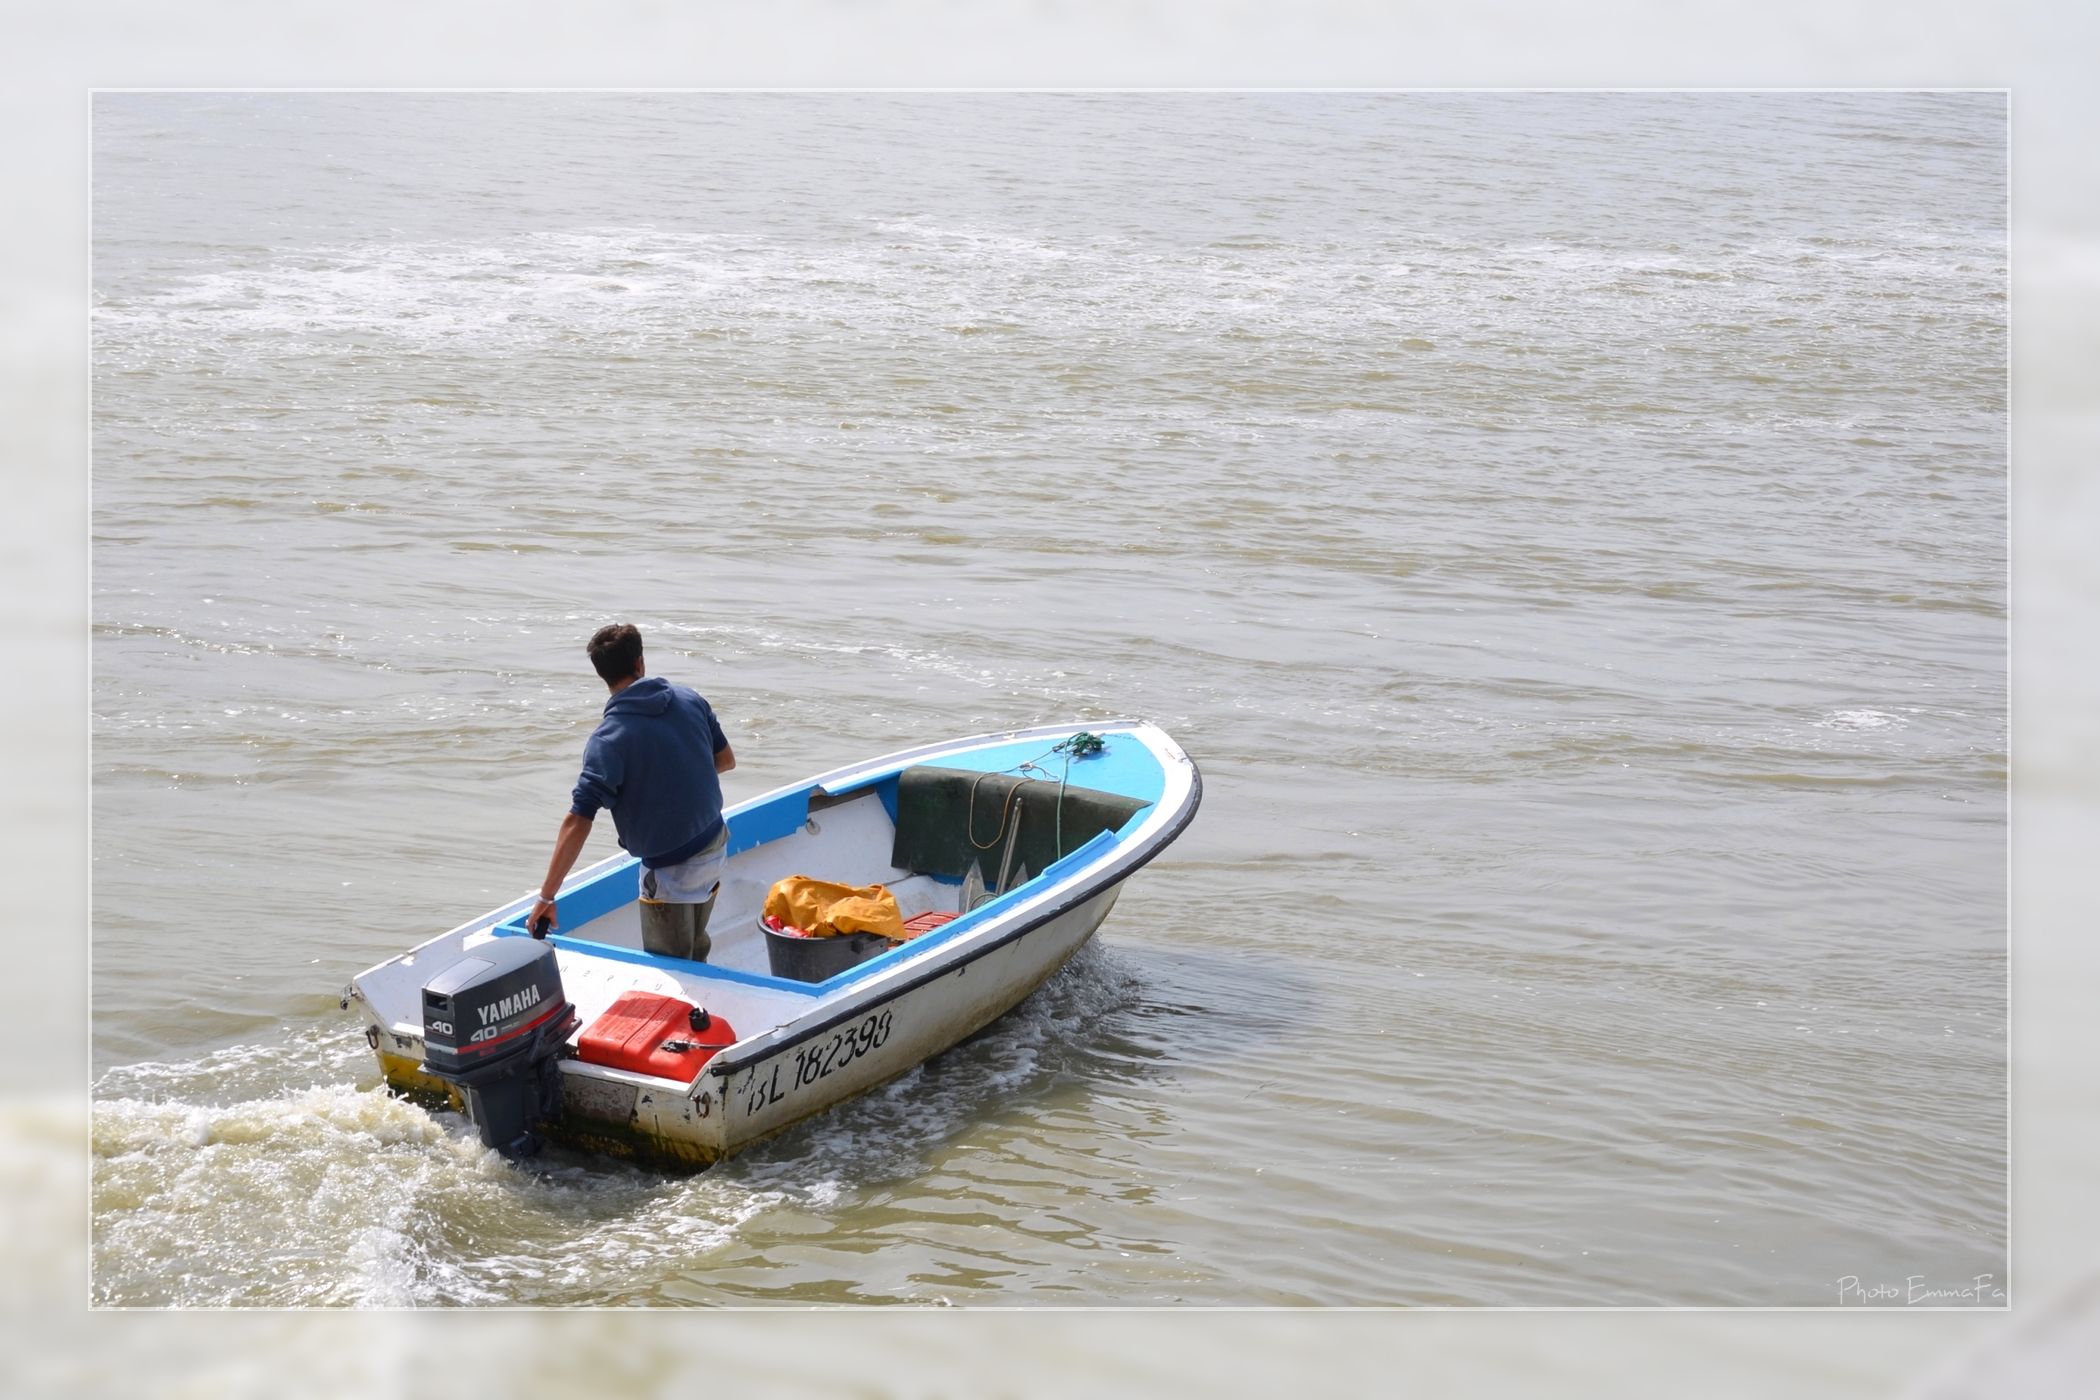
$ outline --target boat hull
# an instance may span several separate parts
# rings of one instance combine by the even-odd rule
[[[1077,731],[1056,725],[981,736],[886,756],[767,793],[730,809],[731,846],[715,917],[721,928],[707,963],[664,958],[639,946],[633,859],[613,856],[564,882],[553,944],[565,995],[587,1025],[627,993],[644,993],[705,1007],[738,1036],[688,1083],[566,1051],[556,1061],[560,1107],[539,1129],[556,1142],[672,1170],[697,1170],[908,1072],[1011,1011],[1071,958],[1107,917],[1124,882],[1174,840],[1195,814],[1203,785],[1193,762],[1164,734],[1148,724],[1100,725],[1081,772],[1015,787],[995,808],[1008,833],[995,880],[974,888],[962,862],[985,850],[975,806],[984,781],[1018,772],[1051,778],[1040,759]],[[791,872],[844,870],[891,887],[906,914],[946,911],[948,920],[816,982],[780,976],[756,923],[768,890]],[[345,1007],[356,1002],[387,1086],[433,1107],[465,1111],[457,1089],[424,1067],[423,988],[497,939],[527,937],[528,895],[365,971],[346,988]],[[1039,845],[1015,859],[1024,821]]]
[[[1121,888],[1116,886],[914,987],[839,1008],[838,1019],[744,1063],[704,1071],[690,1092],[571,1059],[562,1063],[562,1117],[542,1125],[547,1137],[569,1147],[629,1160],[661,1170],[696,1171],[900,1076],[979,1032],[1025,1000],[1078,952],[1106,919]],[[378,1052],[389,1088],[432,1108],[463,1111],[457,1089],[429,1074],[412,1048]]]
[[[1080,949],[1104,920],[1118,892],[1113,887],[1036,928],[907,991],[844,1014],[839,1023],[719,1075],[704,1075],[725,1107],[722,1143],[731,1153],[890,1080],[979,1031],[1021,1003]]]

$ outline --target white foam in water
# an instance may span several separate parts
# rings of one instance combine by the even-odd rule
[[[1836,1240],[1861,1274],[2003,1270],[2005,276],[2003,101],[1990,94],[1332,94],[1282,104],[1227,94],[1056,101],[609,96],[579,105],[490,96],[128,97],[97,106],[95,377],[96,1054],[97,1082],[94,1286],[104,1302],[507,1303],[942,1295],[979,1302],[1815,1303]],[[1211,797],[1190,833],[1137,878],[1101,937],[1151,984],[1140,998],[1112,956],[1090,954],[985,1037],[696,1178],[671,1178],[556,1151],[523,1168],[493,1160],[458,1120],[390,1103],[334,989],[357,968],[528,887],[597,701],[579,643],[613,615],[636,621],[719,706],[744,758],[739,794],[932,737],[1115,714],[1161,722],[1202,766]],[[178,967],[167,962],[167,890],[211,891]],[[1653,1190],[1671,1144],[1714,1167]],[[1105,1170],[1130,1183],[1043,1223]],[[985,1229],[954,1234],[956,1191],[985,1204]],[[1645,1116],[1643,1153],[1599,1101]],[[1829,1149],[1872,1142],[1877,1172]]]
[[[814,250],[793,242],[758,243],[702,232],[620,227],[521,235],[492,244],[442,240],[282,251],[256,266],[180,276],[159,290],[96,306],[93,314],[111,360],[195,354],[239,359],[336,352],[344,336],[375,336],[411,347],[498,345],[508,354],[582,331],[619,340],[757,320],[789,328],[834,317],[846,299],[859,330],[922,335],[926,318],[963,325],[1142,333],[1238,320],[1269,330],[1336,336],[1378,326],[1463,336],[1510,295],[1531,306],[1540,324],[1575,324],[1591,316],[1569,286],[1603,289],[1631,279],[1648,288],[1647,317],[1679,317],[1691,310],[1730,320],[1780,313],[1803,280],[1847,277],[1857,257],[1877,256],[1877,273],[1932,283],[1949,278],[1969,251],[1912,229],[1915,253],[1895,265],[1883,254],[1792,244],[1646,253],[1545,242],[1487,246],[1412,241],[1398,263],[1390,239],[1310,250],[1290,242],[1231,250],[1134,253],[1101,241],[1006,235],[963,227],[886,225],[886,245]]]
[[[1043,1061],[1065,1047],[1085,1044],[1105,1016],[1137,998],[1137,982],[1107,950],[1091,942],[1053,979],[988,1032],[874,1090],[753,1149],[728,1163],[728,1175],[785,1191],[814,1205],[829,1205],[861,1181],[909,1175],[923,1165],[923,1152],[1003,1103],[1040,1075]]]
[[[646,1293],[685,1265],[729,1244],[745,1223],[776,1209],[832,1211],[870,1185],[921,1171],[926,1155],[1025,1088],[1062,1046],[1081,1044],[1101,1019],[1136,996],[1136,980],[1093,947],[984,1036],[702,1175],[670,1176],[556,1149],[518,1165],[483,1147],[459,1114],[430,1112],[380,1090],[339,1082],[296,1084],[301,1075],[328,1075],[366,1049],[360,1036],[316,1029],[271,1044],[232,1046],[189,1062],[119,1066],[98,1080],[92,1130],[96,1203],[96,1300],[105,1304],[413,1306],[559,1300],[567,1296]],[[236,1094],[274,1080],[272,1092]],[[238,1261],[271,1258],[263,1271]]]
[[[1869,709],[1846,709],[1835,711],[1823,719],[1816,722],[1817,728],[1859,730],[1878,729],[1906,723],[1900,717],[1884,711]]]

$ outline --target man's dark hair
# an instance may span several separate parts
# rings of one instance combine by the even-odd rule
[[[637,629],[630,624],[620,623],[602,627],[591,637],[587,647],[588,654],[598,675],[610,686],[632,677],[643,654],[642,639]]]

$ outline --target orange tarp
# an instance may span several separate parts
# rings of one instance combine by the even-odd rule
[[[893,939],[906,938],[903,918],[893,895],[882,885],[855,887],[795,874],[776,882],[768,893],[763,913],[818,937],[866,932]]]

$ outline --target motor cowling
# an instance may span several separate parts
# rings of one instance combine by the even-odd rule
[[[424,1067],[431,1075],[458,1086],[483,1143],[510,1157],[529,1155],[541,1145],[537,1125],[560,1113],[560,1058],[579,1021],[564,992],[553,946],[524,938],[495,938],[446,968],[423,987]]]

